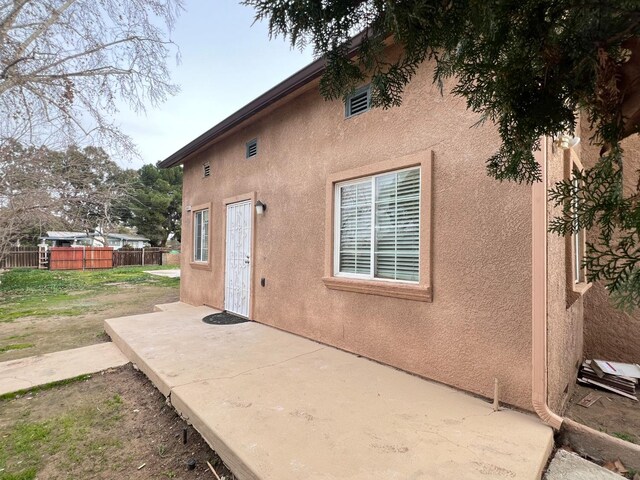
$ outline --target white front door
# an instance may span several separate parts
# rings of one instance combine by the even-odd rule
[[[252,239],[251,222],[252,204],[250,200],[227,205],[226,220],[226,258],[225,281],[225,310],[245,317],[249,317],[249,311],[251,276],[251,243]]]

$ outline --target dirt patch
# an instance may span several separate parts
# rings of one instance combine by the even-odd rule
[[[611,435],[633,443],[640,444],[640,403],[615,394],[589,388],[577,384],[569,402],[566,415],[575,421]],[[601,398],[588,408],[576,404],[591,392],[601,396]]]
[[[144,375],[128,366],[94,375],[88,380],[32,394],[0,403],[3,413],[0,419],[0,480],[17,478],[26,479],[65,479],[69,478],[98,479],[124,478],[129,479],[214,479],[206,464],[206,460],[213,464],[218,474],[229,480],[235,479],[197,432],[180,418]],[[196,461],[195,470],[189,470],[187,463],[191,458]],[[187,428],[187,443],[183,444],[183,428]]]
[[[152,312],[156,304],[175,302],[179,300],[179,287],[156,286],[150,285],[143,286],[138,285],[132,290],[127,284],[120,288],[110,288],[108,292],[93,294],[88,297],[81,295],[70,296],[64,307],[80,310],[80,314],[72,316],[53,316],[22,317],[6,323],[0,323],[0,347],[10,344],[31,344],[30,348],[10,349],[0,353],[0,362],[35,355],[85,346],[109,340],[104,334],[103,321],[108,318]]]

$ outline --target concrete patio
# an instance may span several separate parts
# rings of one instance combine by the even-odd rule
[[[106,320],[105,329],[126,356],[144,372],[182,415],[188,419],[240,479],[363,479],[539,479],[553,445],[553,432],[534,416],[509,410],[494,412],[487,402],[439,384],[433,383],[348,353],[253,322],[227,326],[215,326],[202,323],[201,318],[215,310],[178,303],[158,307],[160,312]]]

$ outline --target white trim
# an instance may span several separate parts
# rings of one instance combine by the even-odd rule
[[[582,266],[585,254],[584,247],[585,229],[583,228],[576,232],[572,231],[571,235],[572,253],[572,278],[574,285],[586,283],[586,269]],[[577,225],[576,211],[578,207],[580,200],[577,194],[580,187],[580,181],[575,176],[575,170],[580,168],[572,162],[570,178],[572,189],[571,205],[572,211],[572,227]]]
[[[203,209],[197,210],[193,212],[193,258],[193,263],[204,264],[208,264],[209,260],[210,251],[209,246],[209,239],[208,230],[210,218],[209,211],[208,207]],[[196,244],[198,236],[196,233],[197,217],[199,215],[203,216],[203,214],[206,210],[207,214],[207,222],[206,227],[200,219],[200,230],[201,246],[200,250],[201,258],[196,258],[197,251]],[[206,249],[207,255],[207,259],[202,259],[202,253],[204,249],[202,247],[202,240],[206,237],[207,242]]]
[[[333,277],[346,278],[393,283],[398,283],[415,285],[420,283],[420,279],[422,272],[420,270],[420,260],[422,252],[421,244],[422,214],[422,198],[423,182],[422,170],[420,166],[413,166],[402,169],[387,171],[381,173],[334,183],[334,192],[333,257]],[[374,276],[375,262],[375,228],[376,184],[375,180],[379,177],[391,174],[396,174],[417,169],[419,175],[418,182],[419,186],[418,203],[418,280],[403,280],[379,278]],[[371,225],[370,248],[370,274],[365,274],[349,273],[340,271],[340,257],[341,191],[343,187],[365,183],[368,181],[371,185]]]
[[[253,225],[255,209],[251,199],[226,204],[225,213],[226,217],[225,252],[224,309],[238,315],[249,319],[251,312],[251,296],[253,276]],[[235,219],[238,219],[238,209],[245,206],[249,214],[241,216],[244,223],[242,227],[244,237],[240,238],[240,247],[245,249],[246,259],[242,258],[243,267],[239,269],[232,265],[233,261],[232,255],[237,254],[237,250],[232,250],[232,241],[238,237],[233,237],[231,216],[235,215]],[[235,282],[240,282],[241,302],[236,297],[230,298],[230,292]],[[235,258],[236,263],[240,260]]]

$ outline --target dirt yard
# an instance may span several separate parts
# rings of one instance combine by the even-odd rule
[[[179,279],[162,278],[146,274],[141,270],[145,267],[130,267],[105,271],[83,272],[15,271],[0,274],[0,362],[34,355],[84,346],[108,340],[103,331],[103,320],[107,318],[151,312],[156,304],[179,301]]]
[[[216,479],[205,462],[210,461],[220,476],[229,480],[235,479],[215,454],[192,427],[188,427],[172,408],[166,405],[164,398],[144,376],[130,365],[93,375],[89,379],[46,390],[29,393],[17,398],[0,400],[0,480],[63,479]],[[187,461],[195,459],[195,470],[189,470]],[[183,444],[183,428],[187,428],[187,443]]]
[[[224,480],[235,479],[194,429],[185,424],[150,382],[130,365],[124,367],[70,381],[57,386],[44,386],[18,396],[9,394],[0,398],[0,480],[71,479],[216,479],[205,462],[210,462]],[[56,272],[32,270],[14,270],[0,274],[0,362],[17,358],[83,346],[109,340],[103,332],[103,320],[107,318],[150,312],[156,304],[178,301],[180,280],[144,274],[149,267],[128,267],[109,270],[78,272]],[[195,460],[195,469],[189,469],[188,460]],[[183,431],[187,429],[187,443],[183,445]]]
[[[80,347],[108,340],[104,332],[103,319],[141,313],[152,312],[154,305],[178,301],[179,297],[178,287],[173,288],[150,286],[142,286],[134,289],[122,286],[108,293],[94,295],[89,298],[79,296],[76,300],[72,293],[66,303],[69,308],[79,308],[83,313],[71,316],[29,316],[18,318],[10,322],[0,323],[0,349],[5,345],[32,345],[26,348],[10,349],[0,354],[0,362],[29,356]]]
[[[575,390],[570,400],[566,416],[578,422],[630,442],[640,444],[640,402],[625,398],[614,393],[588,388],[577,384]],[[588,408],[576,404],[581,400],[591,391],[602,397]]]

